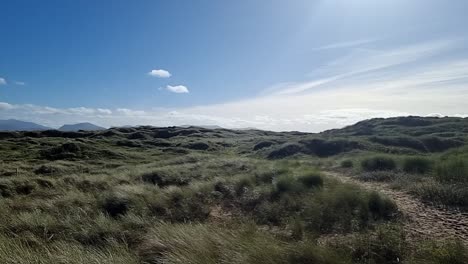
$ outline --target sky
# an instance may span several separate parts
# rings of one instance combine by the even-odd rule
[[[411,115],[432,116],[468,116],[468,1],[462,0],[301,0],[222,1],[210,0],[189,1],[183,0],[97,0],[4,0],[0,8],[0,119],[13,118],[58,127],[66,123],[91,122],[102,126],[145,125],[165,126],[180,125],[216,125],[228,128],[254,128],[278,131],[300,131],[315,132],[346,126],[367,118]]]

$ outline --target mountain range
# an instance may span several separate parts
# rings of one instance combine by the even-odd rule
[[[28,122],[19,120],[11,119],[6,120],[0,120],[0,131],[37,131],[50,130],[54,130],[54,128],[49,127],[37,124],[38,123]],[[74,131],[85,130],[89,131],[98,130],[104,130],[105,128],[90,123],[84,122],[86,123],[71,124],[67,124],[62,126],[57,130],[64,131]]]
[[[43,130],[47,130],[52,129],[52,128],[40,125],[32,122],[27,122],[13,119],[9,119],[7,120],[0,120],[0,130],[3,131],[30,131]]]

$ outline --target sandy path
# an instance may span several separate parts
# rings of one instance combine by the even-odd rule
[[[392,189],[388,184],[380,182],[366,182],[351,178],[350,176],[335,172],[326,172],[327,175],[339,179],[344,182],[354,183],[363,187],[369,190],[374,190],[383,193],[396,202],[404,217],[405,228],[408,232],[410,238],[415,238],[432,240],[437,239],[447,239],[458,238],[468,244],[468,214],[454,210],[435,207],[424,203],[409,194],[402,191]]]

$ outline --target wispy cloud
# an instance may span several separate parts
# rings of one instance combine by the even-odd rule
[[[14,83],[17,85],[22,86],[26,85],[26,83],[21,81],[15,81]]]
[[[68,108],[56,108],[47,106],[23,105],[0,103],[0,116],[35,121],[51,126],[58,126],[64,123],[88,121],[105,126],[136,125],[146,124],[159,126],[180,125],[217,125],[228,128],[251,127],[276,131],[295,130],[315,132],[348,125],[367,118],[399,116],[407,115],[468,116],[468,57],[458,56],[442,56],[450,49],[467,46],[459,42],[448,40],[423,43],[391,49],[357,50],[344,58],[335,60],[304,82],[292,82],[277,84],[263,95],[238,101],[192,107],[181,107],[174,109],[137,109],[123,108],[111,109],[82,107]],[[184,85],[162,87],[172,92],[186,93],[190,91]]]
[[[6,85],[7,83],[7,82],[5,78],[1,78],[0,76],[0,85]]]
[[[372,78],[379,74],[378,71],[384,71],[391,72],[391,69],[420,61],[429,59],[454,47],[456,43],[452,40],[441,40],[400,47],[398,48],[378,50],[360,49],[354,51],[349,55],[338,59],[330,63],[320,70],[321,77],[298,83],[287,83],[281,86],[277,86],[272,92],[273,94],[282,95],[301,93],[311,90],[320,86],[330,85],[339,81],[348,80],[360,76],[372,73],[368,78]],[[362,82],[365,83],[367,80],[363,78]],[[415,65],[419,67],[426,64]]]
[[[364,44],[368,44],[377,41],[377,39],[373,38],[375,39],[364,39],[349,41],[339,42],[333,43],[319,47],[318,47],[313,50],[321,50],[336,49],[347,48],[351,48],[364,45]]]
[[[167,78],[171,77],[171,73],[169,71],[161,69],[153,69],[147,74],[154,77],[163,78]]]
[[[187,87],[183,85],[178,85],[174,86],[168,85],[166,86],[166,90],[167,90],[174,93],[189,93],[189,91]]]

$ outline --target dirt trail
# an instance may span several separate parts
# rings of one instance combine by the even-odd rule
[[[465,213],[450,209],[438,208],[424,203],[409,194],[402,191],[392,189],[388,184],[380,182],[365,182],[354,179],[349,176],[335,172],[326,172],[327,175],[338,179],[342,181],[357,184],[369,190],[375,190],[384,194],[396,202],[405,219],[405,228],[408,232],[410,238],[427,239],[429,240],[458,238],[468,244],[468,213]]]

